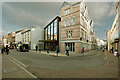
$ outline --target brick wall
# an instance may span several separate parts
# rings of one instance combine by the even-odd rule
[[[65,43],[64,42],[60,42],[61,47],[60,48],[61,52],[64,52],[65,50]]]

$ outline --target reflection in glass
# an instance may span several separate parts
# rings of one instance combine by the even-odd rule
[[[55,20],[54,23],[54,40],[57,40],[57,20]]]
[[[45,40],[47,40],[47,27],[45,30]]]
[[[51,40],[53,40],[53,22],[51,25]]]
[[[48,40],[50,40],[50,24],[48,27]]]

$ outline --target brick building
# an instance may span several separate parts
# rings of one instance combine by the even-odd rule
[[[66,48],[66,46],[69,46],[71,52],[79,53],[83,47],[87,50],[90,50],[96,48],[97,42],[96,43],[96,38],[94,37],[93,26],[93,21],[89,18],[87,9],[86,5],[82,2],[78,2],[73,4],[67,3],[69,2],[64,2],[61,8],[61,34],[60,32],[61,36],[61,52],[64,52]]]
[[[15,32],[10,32],[8,35],[8,44],[11,45],[15,44]]]

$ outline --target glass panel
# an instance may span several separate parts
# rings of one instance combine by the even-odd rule
[[[53,22],[51,25],[51,40],[53,40]]]
[[[50,26],[48,26],[48,40],[50,40]]]
[[[45,40],[47,40],[47,27],[45,30]]]
[[[75,50],[75,43],[73,43],[73,53]]]
[[[70,51],[72,51],[72,43],[70,43]]]
[[[54,23],[54,40],[57,40],[57,20],[55,20]]]
[[[75,17],[73,17],[72,22],[73,26],[75,23]]]

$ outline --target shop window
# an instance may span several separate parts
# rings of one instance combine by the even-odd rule
[[[69,42],[71,43],[65,43],[65,48],[68,46],[69,47],[69,51],[74,52],[75,52],[75,43],[73,42]]]

